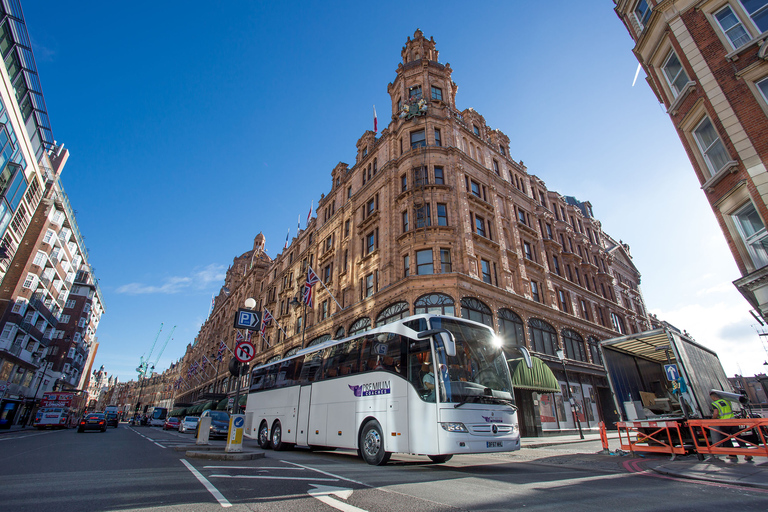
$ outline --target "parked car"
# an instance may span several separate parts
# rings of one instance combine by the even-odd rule
[[[87,430],[99,430],[104,433],[107,429],[107,425],[104,413],[88,413],[82,417],[79,423],[77,432],[81,433]]]
[[[180,419],[177,417],[170,417],[165,420],[165,422],[163,426],[163,430],[167,430],[171,429],[176,430],[178,429],[181,423]]]
[[[116,413],[106,412],[108,413],[105,413],[106,424],[108,427],[111,426],[117,428],[119,423],[118,416]]]
[[[200,418],[196,416],[185,416],[181,422],[179,426],[179,432],[184,433],[191,431],[195,431]]]
[[[209,434],[209,438],[218,437],[227,437],[229,426],[229,415],[226,411],[209,410],[205,410],[201,416],[201,419],[210,416],[211,418],[211,424]],[[195,436],[198,437],[199,427],[199,422],[195,430]]]

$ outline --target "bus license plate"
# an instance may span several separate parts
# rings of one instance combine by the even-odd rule
[[[487,448],[502,448],[503,446],[503,442],[499,441],[487,441]]]

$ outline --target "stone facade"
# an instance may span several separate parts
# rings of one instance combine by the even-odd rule
[[[743,0],[692,0],[673,2],[650,0],[617,0],[615,10],[636,43],[634,52],[648,76],[648,82],[659,100],[666,108],[690,159],[705,195],[718,221],[742,276],[734,283],[751,305],[764,319],[768,319],[768,237],[764,223],[768,216],[768,171],[766,167],[768,156],[768,72],[766,36],[768,29],[768,1],[747,2]]]
[[[554,351],[565,346],[568,376],[578,402],[583,427],[592,428],[614,409],[597,346],[599,340],[646,330],[651,326],[640,289],[640,273],[633,264],[628,245],[605,234],[589,203],[548,189],[543,181],[510,155],[510,139],[471,108],[458,110],[451,66],[439,62],[435,42],[418,31],[405,44],[395,80],[386,87],[391,97],[391,120],[379,135],[367,130],[358,141],[355,165],[340,163],[331,171],[330,191],[320,198],[315,217],[274,261],[263,253],[264,238],[259,234],[252,249],[235,259],[210,317],[203,325],[195,344],[188,346],[183,359],[178,402],[188,404],[232,392],[234,384],[223,363],[215,361],[222,340],[228,347],[223,360],[228,362],[236,335],[232,324],[235,312],[251,296],[260,312],[269,311],[274,318],[257,344],[255,366],[332,337],[338,339],[417,312],[440,312],[484,322],[504,334],[507,344],[523,344],[549,365],[565,389],[563,368]],[[515,393],[522,410],[521,425],[526,435],[574,428],[573,417],[561,394],[519,389]],[[313,287],[313,307],[303,307],[301,290],[310,266],[323,282]],[[197,371],[203,356],[216,364]]]

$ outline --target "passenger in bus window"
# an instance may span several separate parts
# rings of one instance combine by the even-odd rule
[[[433,402],[435,401],[435,377],[431,367],[431,363],[425,361],[422,365],[422,382],[424,387],[426,391],[424,398],[426,401]]]

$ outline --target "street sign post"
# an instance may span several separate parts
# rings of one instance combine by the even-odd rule
[[[236,345],[235,350],[235,357],[239,362],[244,363],[248,363],[254,359],[256,351],[254,346],[251,342],[245,341],[241,341]]]
[[[664,370],[668,381],[672,382],[676,381],[679,377],[679,372],[676,364],[668,364],[664,366]]]

